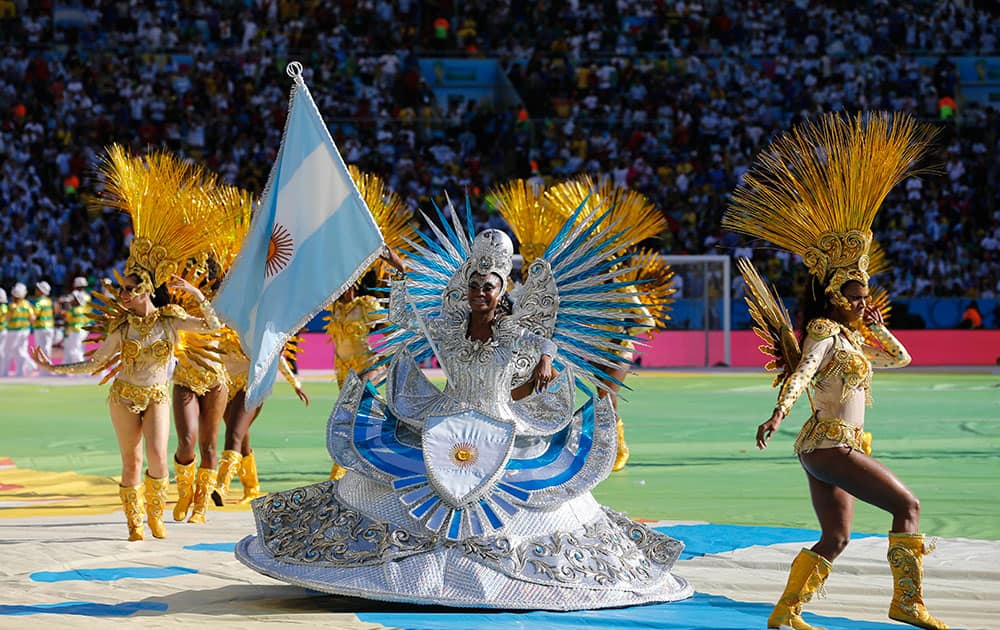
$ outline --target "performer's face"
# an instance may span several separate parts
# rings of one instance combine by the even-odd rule
[[[495,274],[482,275],[477,273],[470,278],[468,289],[468,301],[470,306],[473,311],[482,312],[490,312],[496,309],[500,295],[502,284],[501,279]]]
[[[134,306],[138,306],[143,301],[143,297],[148,299],[148,293],[143,292],[140,288],[140,280],[138,276],[131,274],[124,277],[122,283],[119,288],[119,300],[124,307],[131,310]]]
[[[849,322],[853,322],[862,319],[869,295],[869,288],[856,281],[847,281],[841,288],[841,292],[847,302],[847,306],[835,305],[835,309],[842,312],[842,320]]]

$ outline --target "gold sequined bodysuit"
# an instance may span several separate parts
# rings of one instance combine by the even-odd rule
[[[206,333],[219,328],[220,324],[210,304],[206,301],[201,304],[205,319],[191,317],[178,305],[169,305],[155,310],[145,317],[129,314],[115,326],[89,359],[82,362],[56,365],[47,368],[54,373],[84,374],[95,373],[110,367],[117,361],[121,364],[109,393],[109,401],[123,405],[134,413],[143,413],[151,404],[168,401],[168,374],[174,350],[182,331]]]
[[[351,370],[360,375],[369,367],[373,355],[368,342],[368,336],[372,322],[376,319],[375,313],[379,307],[377,300],[370,296],[360,296],[348,302],[335,301],[331,306],[327,331],[335,347],[335,367],[338,386],[342,386]]]
[[[231,329],[226,328],[220,338],[219,345],[223,366],[228,379],[228,398],[231,402],[237,394],[247,388],[250,365],[250,361],[242,349],[237,333]],[[301,389],[301,384],[284,355],[278,357],[279,372],[296,390]]]
[[[781,389],[777,406],[786,416],[795,402],[808,387],[812,386],[812,414],[804,425],[795,442],[795,450],[798,454],[810,452],[817,449],[844,446],[870,453],[870,435],[863,432],[865,409],[871,402],[870,387],[873,367],[885,368],[902,367],[909,364],[910,356],[902,345],[884,326],[877,324],[870,326],[871,337],[869,341],[858,331],[825,318],[817,318],[808,323],[800,362]]]

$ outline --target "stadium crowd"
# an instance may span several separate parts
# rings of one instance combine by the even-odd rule
[[[997,297],[1000,233],[997,178],[998,114],[992,107],[941,105],[959,100],[956,70],[947,55],[963,51],[997,55],[1000,29],[996,5],[988,2],[866,2],[863,10],[848,2],[659,2],[651,0],[588,2],[358,0],[354,2],[247,0],[84,0],[74,6],[3,0],[0,11],[0,287],[46,280],[61,292],[78,276],[101,277],[126,257],[128,218],[87,203],[99,188],[92,167],[106,145],[161,146],[187,155],[251,192],[261,192],[280,141],[290,83],[282,70],[292,58],[304,62],[307,81],[346,161],[380,174],[413,205],[425,208],[445,190],[472,193],[483,225],[499,222],[483,197],[490,186],[516,176],[549,183],[583,173],[600,174],[644,193],[670,217],[661,248],[671,254],[749,253],[764,265],[791,267],[789,259],[774,257],[717,228],[728,196],[755,155],[773,135],[812,113],[831,110],[887,109],[908,112],[941,126],[937,172],[909,180],[892,194],[876,228],[891,254],[893,296]],[[417,65],[421,55],[482,56],[499,59],[524,103],[504,109],[465,100],[442,110]],[[938,59],[934,65],[917,63],[917,53]]]

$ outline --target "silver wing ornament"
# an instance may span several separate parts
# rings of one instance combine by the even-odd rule
[[[628,333],[627,329],[639,324],[647,315],[637,305],[637,298],[649,296],[633,278],[638,267],[631,266],[631,254],[625,251],[627,232],[621,218],[615,219],[612,208],[587,209],[588,199],[584,199],[540,257],[528,266],[523,284],[512,293],[513,316],[519,324],[535,333],[551,338],[560,349],[554,365],[558,371],[572,365],[582,389],[606,388],[609,381],[623,388],[624,384],[605,370],[630,370],[632,361],[622,357],[622,342],[643,342],[642,338]],[[515,385],[527,380],[538,357],[520,357]],[[527,372],[520,371],[523,363]]]

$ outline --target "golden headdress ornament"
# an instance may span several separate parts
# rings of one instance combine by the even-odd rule
[[[416,232],[411,223],[413,211],[399,195],[390,189],[381,178],[374,174],[362,172],[354,165],[348,165],[348,171],[360,193],[383,237],[386,246],[394,250],[399,251],[407,248],[407,241],[416,239]],[[384,263],[379,261],[379,276],[383,275]]]
[[[871,262],[872,233],[871,226],[882,203],[892,188],[908,175],[918,171],[916,165],[936,133],[931,127],[917,123],[906,114],[875,112],[848,117],[831,112],[798,126],[774,141],[764,150],[744,176],[745,183],[736,189],[722,222],[727,229],[764,239],[800,256],[811,274],[824,283],[827,296],[837,305],[847,301],[840,292],[843,283],[853,280],[867,286]]]
[[[118,209],[130,215],[134,237],[125,267],[125,275],[134,274],[140,278],[140,290],[151,293],[173,275],[182,273],[189,259],[195,259],[204,254],[215,224],[209,192],[215,185],[215,176],[166,152],[154,152],[144,156],[131,156],[121,145],[112,145],[98,169],[107,178],[104,193],[95,203]]]

